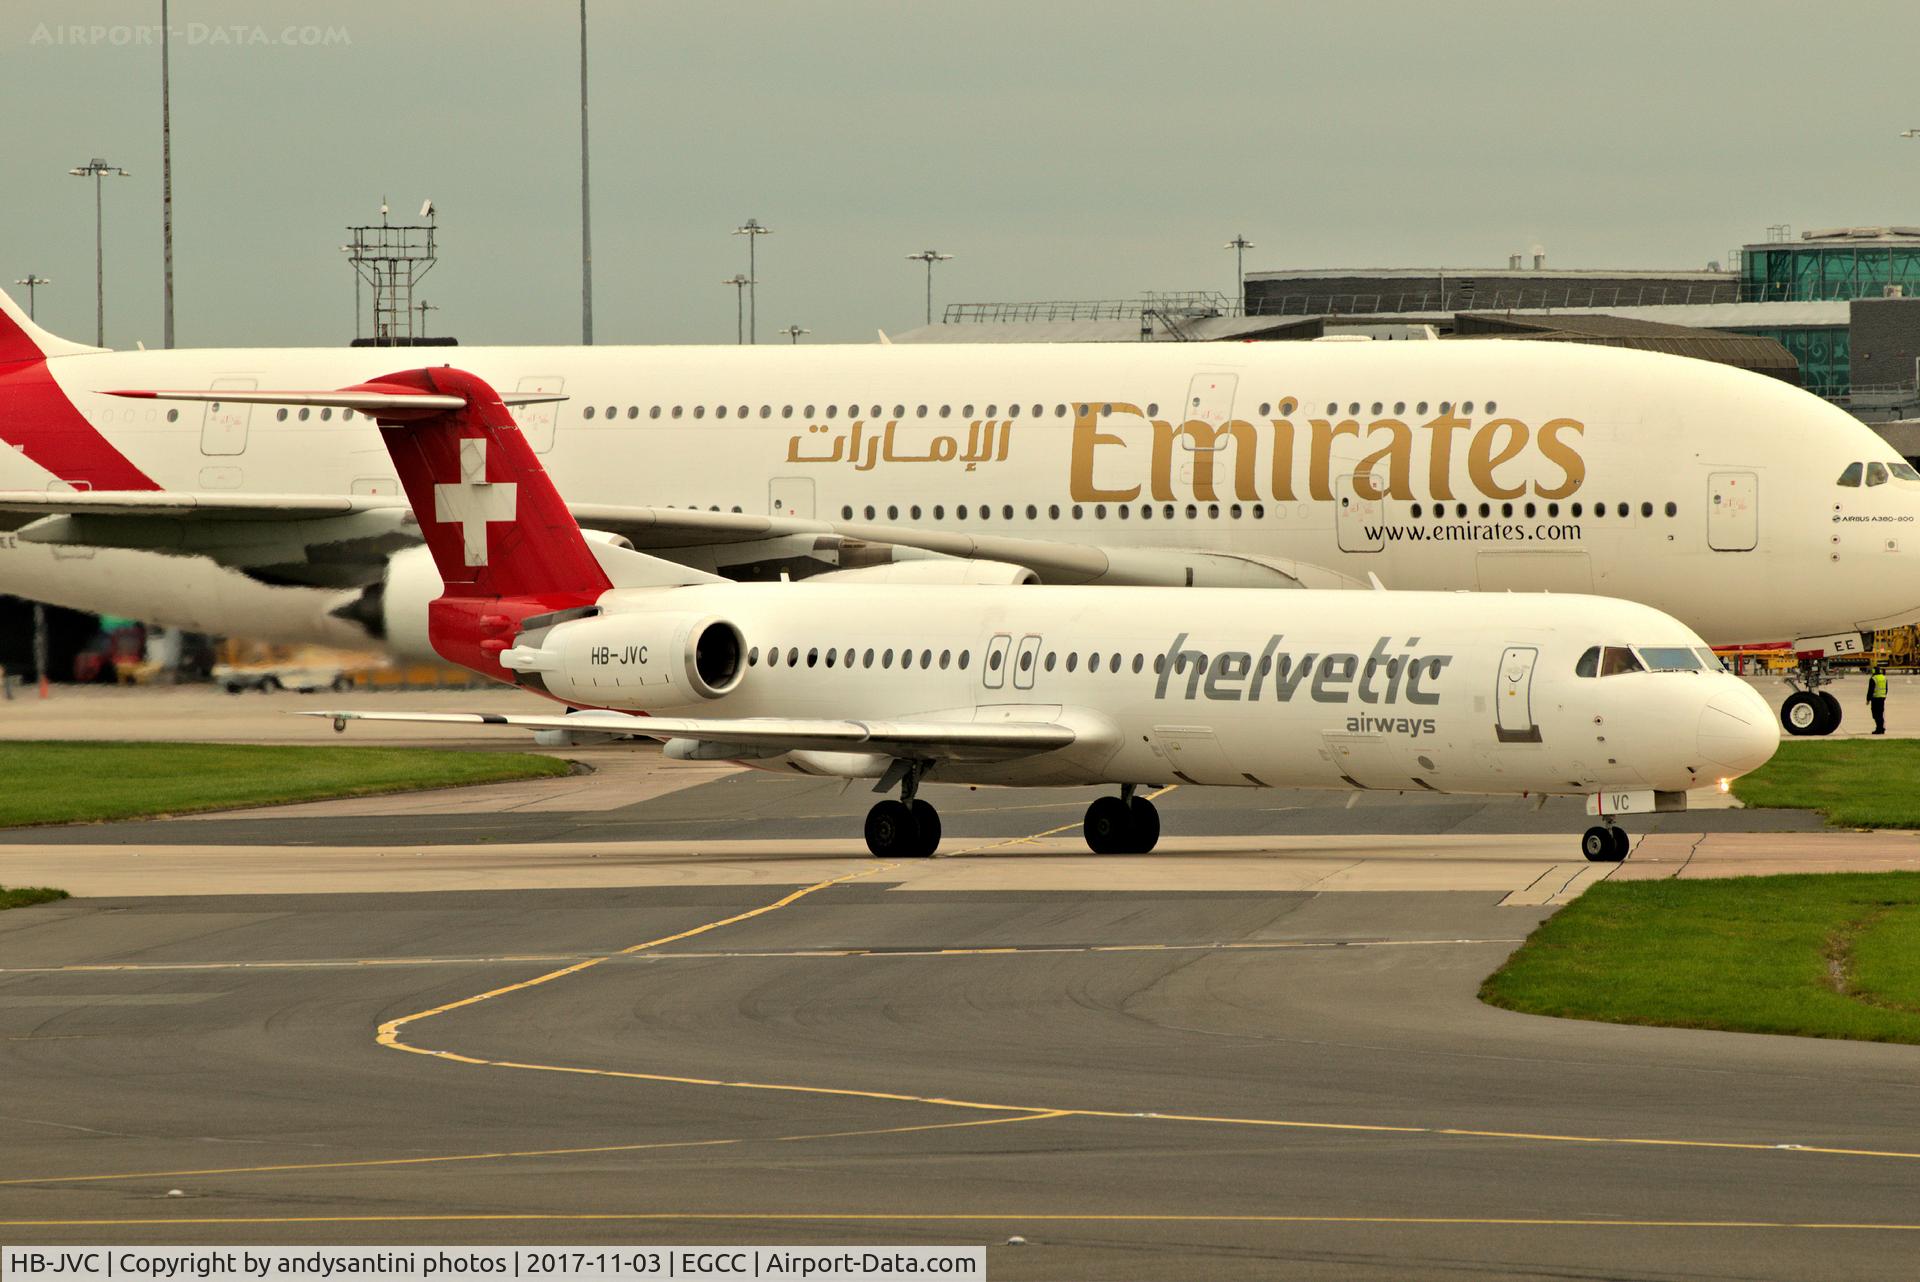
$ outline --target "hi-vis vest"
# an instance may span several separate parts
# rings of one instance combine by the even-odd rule
[[[1869,676],[1869,698],[1882,699],[1887,698],[1887,678],[1885,674],[1876,673]]]

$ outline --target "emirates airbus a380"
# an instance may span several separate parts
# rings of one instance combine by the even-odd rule
[[[529,441],[592,536],[738,580],[856,574],[906,581],[1186,586],[1426,588],[1596,593],[1639,601],[1677,616],[1715,645],[1784,644],[1819,654],[1860,648],[1858,632],[1920,620],[1920,477],[1865,425],[1813,396],[1769,378],[1690,359],[1577,345],[1506,341],[1384,342],[1325,340],[1305,343],[977,346],[459,348],[458,360],[518,406]],[[346,644],[376,638],[402,654],[427,655],[426,610],[440,583],[372,423],[349,409],[275,402],[272,389],[347,386],[391,367],[391,352],[339,348],[101,352],[52,337],[0,299],[0,505],[20,527],[0,540],[0,591],[205,631]],[[1841,710],[1829,692],[1808,689],[1791,698],[1782,716],[1793,733],[1830,732]],[[128,387],[196,394],[199,400],[129,401],[102,394]]]

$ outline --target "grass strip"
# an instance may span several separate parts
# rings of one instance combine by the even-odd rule
[[[0,911],[67,899],[69,895],[66,890],[48,887],[22,887],[8,888],[0,887]]]
[[[1781,875],[1751,878],[1607,882],[1594,886],[1543,924],[1481,988],[1482,1001],[1515,1011],[1597,1021],[1920,1044],[1920,872]]]
[[[564,775],[571,769],[565,760],[531,754],[368,747],[25,741],[0,744],[0,827],[114,820]]]
[[[1854,828],[1920,828],[1920,792],[1913,784],[1920,775],[1920,739],[1864,739],[1860,740],[1783,742],[1771,762],[1732,783],[1734,795],[1749,807],[1808,809],[1823,811],[1829,825]]]

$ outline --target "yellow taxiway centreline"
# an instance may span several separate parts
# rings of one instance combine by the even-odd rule
[[[0,1186],[49,1185],[169,1178],[416,1166],[496,1160],[627,1153],[861,1137],[968,1128],[1050,1119],[1054,1113],[1039,1112],[1031,1114],[949,1122],[763,1137],[746,1137],[516,1150],[394,1158],[341,1160],[328,1162],[288,1163],[246,1166],[0,1179]]]

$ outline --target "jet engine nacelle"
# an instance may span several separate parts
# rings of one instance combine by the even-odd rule
[[[409,662],[444,663],[429,640],[428,606],[444,592],[444,585],[429,548],[423,544],[401,550],[388,558],[382,580],[361,592],[347,604],[332,610],[333,616],[359,624],[373,640],[381,641],[396,658]],[[631,542],[619,535],[587,530],[581,532],[596,552],[603,547],[631,549]]]
[[[746,642],[738,626],[716,616],[647,611],[572,618],[522,632],[500,657],[502,666],[556,697],[576,704],[644,711],[675,707],[719,698],[737,689],[746,669]]]

